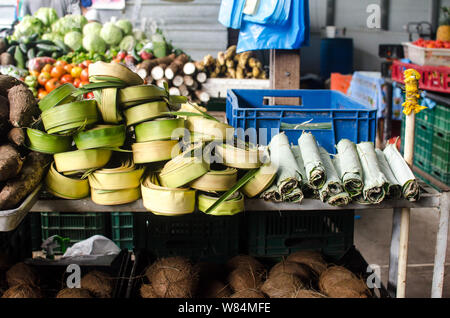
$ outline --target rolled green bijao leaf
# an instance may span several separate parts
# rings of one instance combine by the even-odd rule
[[[286,135],[282,132],[274,136],[271,140],[269,146],[271,162],[278,168],[277,173],[276,183],[278,187],[278,190],[282,197],[288,194],[298,187],[302,181],[298,166],[290,147],[289,141]]]
[[[344,189],[348,192],[351,197],[355,197],[362,193],[364,186],[363,181],[362,169],[355,143],[347,139],[341,139],[337,145],[337,154],[338,160],[336,165],[339,171],[339,175],[342,181]]]
[[[27,140],[26,144],[28,148],[34,151],[49,154],[53,154],[57,153],[66,152],[71,149],[72,141],[72,137],[68,136],[51,135],[36,129],[27,128]]]
[[[84,100],[56,106],[42,112],[41,117],[46,131],[50,134],[57,133],[61,134],[70,132],[86,125],[92,124],[98,121],[99,117],[95,100]]]
[[[324,184],[327,178],[326,174],[325,169],[321,160],[319,151],[317,143],[315,137],[310,133],[303,132],[298,141],[298,144],[300,148],[302,157],[303,158],[304,166],[308,180],[314,189],[320,189]]]
[[[291,149],[298,166],[300,175],[301,175],[302,179],[301,185],[301,189],[303,193],[305,198],[318,198],[318,193],[314,188],[309,182],[307,176],[306,178],[306,173],[303,160],[299,146],[291,146]]]
[[[383,201],[385,197],[387,188],[388,181],[382,172],[379,166],[374,146],[372,142],[362,142],[357,145],[357,150],[363,171],[363,183],[364,181],[363,195],[362,199],[357,195],[357,201],[361,203],[365,201],[370,204],[377,204]]]
[[[300,188],[296,188],[289,193],[282,198],[282,201],[288,202],[299,203],[303,200],[304,196],[302,191]]]
[[[376,152],[379,165],[388,182],[388,190],[387,195],[392,198],[396,199],[401,198],[402,194],[402,188],[401,186],[395,177],[387,161],[383,152],[379,149],[375,149]]]
[[[332,205],[337,205],[342,206],[348,204],[350,201],[350,197],[345,191],[341,183],[341,181],[328,152],[322,147],[319,148],[321,159],[326,171],[327,179],[323,187],[319,191],[320,199],[324,202],[326,202]],[[330,201],[331,197],[334,199]]]
[[[74,87],[71,83],[66,83],[56,88],[43,98],[38,104],[39,108],[43,112],[55,106],[67,103],[74,101],[77,98],[71,94],[76,91],[75,85]]]
[[[394,144],[388,144],[383,152],[388,163],[395,177],[399,183],[402,187],[402,191],[403,197],[410,201],[417,201],[420,196],[420,188],[414,175],[409,166],[401,155],[397,149]]]
[[[274,183],[266,190],[260,195],[260,198],[264,199],[265,201],[269,201],[278,202],[278,203],[283,201],[282,197],[278,191],[278,188],[276,184]]]
[[[184,136],[184,119],[180,118],[166,118],[162,119],[157,119],[139,124],[135,126],[135,133],[137,142],[144,142],[156,140],[178,139]]]
[[[77,148],[81,150],[85,149],[104,148],[116,148],[121,146],[124,144],[126,136],[126,129],[125,125],[98,125],[92,129],[85,131],[79,132],[74,136],[74,140]]]

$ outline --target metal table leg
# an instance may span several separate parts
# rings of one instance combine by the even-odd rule
[[[397,285],[398,263],[400,238],[401,211],[403,210],[400,208],[393,208],[393,218],[392,231],[390,251],[389,266],[389,272],[387,289],[389,294],[392,298],[395,298],[397,293]]]
[[[442,294],[444,281],[444,271],[446,254],[449,225],[450,201],[450,192],[443,192],[441,196],[441,203],[439,211],[439,225],[436,239],[435,256],[434,265],[431,298],[442,298]]]

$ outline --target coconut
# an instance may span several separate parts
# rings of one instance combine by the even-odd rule
[[[243,267],[244,267],[253,271],[254,272],[260,272],[264,271],[264,267],[259,261],[252,257],[247,255],[239,255],[232,258],[228,261],[226,265],[228,269],[230,272],[238,268]]]
[[[5,291],[5,292],[2,296],[2,298],[43,298],[42,294],[38,287],[37,287],[33,285],[23,284],[17,284]]]
[[[300,279],[295,275],[282,272],[268,278],[261,287],[261,291],[263,292],[271,298],[292,298],[298,290],[304,287]]]
[[[299,289],[294,293],[293,298],[326,298],[326,296],[320,293],[313,290],[307,289]]]
[[[279,273],[285,273],[292,274],[297,276],[301,279],[303,283],[310,283],[312,274],[310,268],[306,265],[293,262],[286,261],[282,261],[273,266],[269,273],[269,277],[271,277],[275,276]]]
[[[17,263],[9,269],[6,273],[6,279],[9,287],[11,287],[24,284],[29,285],[38,285],[38,277],[33,269],[29,266],[24,263]]]
[[[181,257],[170,257],[168,258],[164,258],[157,261],[146,270],[146,275],[152,285],[155,292],[159,297],[166,298],[192,298],[198,285],[198,275],[197,268],[193,266],[188,259]]]
[[[140,290],[140,294],[142,298],[159,298],[157,294],[155,293],[153,288],[152,285],[148,284],[142,284]]]
[[[234,292],[237,292],[241,290],[248,289],[257,289],[261,286],[263,279],[263,272],[260,271],[258,272],[253,271],[252,267],[249,268],[241,267],[232,271],[228,276],[228,281],[230,285]]]
[[[9,256],[9,255],[0,252],[0,272],[5,271],[6,271],[13,265],[11,260]]]
[[[320,253],[316,251],[299,251],[291,254],[287,257],[286,261],[298,263],[303,264],[309,266],[319,277],[322,272],[326,270],[327,266],[327,262],[325,261]]]
[[[208,282],[203,284],[199,289],[200,290],[199,295],[200,298],[226,298],[231,296],[232,295],[232,291],[228,285],[226,285],[220,281],[216,280],[212,280]]]
[[[261,291],[254,289],[246,289],[239,291],[230,296],[230,298],[265,298],[265,296]]]
[[[322,273],[319,280],[319,287],[322,292],[330,297],[339,298],[366,298],[371,294],[366,284],[349,270],[343,267],[339,266],[332,266]]]
[[[106,273],[97,270],[93,270],[86,274],[81,280],[81,287],[88,290],[93,296],[100,298],[111,298],[113,289],[113,280],[111,276]]]
[[[93,298],[88,289],[80,288],[65,288],[61,290],[60,290],[56,296],[56,298]]]

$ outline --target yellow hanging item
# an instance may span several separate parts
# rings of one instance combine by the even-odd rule
[[[412,69],[408,69],[404,71],[405,93],[405,102],[401,105],[404,107],[403,112],[406,115],[410,115],[411,112],[418,113],[422,110],[427,108],[426,106],[422,106],[418,104],[418,100],[420,97],[418,86],[418,82],[421,76],[416,70]]]

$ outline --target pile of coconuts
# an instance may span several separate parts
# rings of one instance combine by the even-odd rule
[[[139,289],[140,297],[145,298],[300,298],[367,298],[373,296],[363,280],[344,267],[328,264],[319,252],[311,251],[300,251],[292,254],[267,270],[257,259],[247,255],[239,255],[232,258],[224,265],[205,263],[193,264],[185,257],[170,257],[160,259],[145,269],[143,282]]]
[[[11,76],[4,75],[0,75],[0,211],[16,208],[28,194],[32,192],[40,182],[45,174],[45,170],[51,160],[51,156],[31,151],[31,152],[24,146],[25,140],[25,127],[30,127],[33,122],[39,117],[40,112],[33,94],[24,83]]]
[[[39,274],[36,269],[22,262],[17,263],[13,265],[8,256],[0,252],[0,298],[44,298],[46,293],[39,287],[40,283]],[[107,273],[96,270],[92,270],[83,276],[81,280],[81,288],[64,288],[57,293],[56,298],[112,298],[114,283],[114,278]]]

